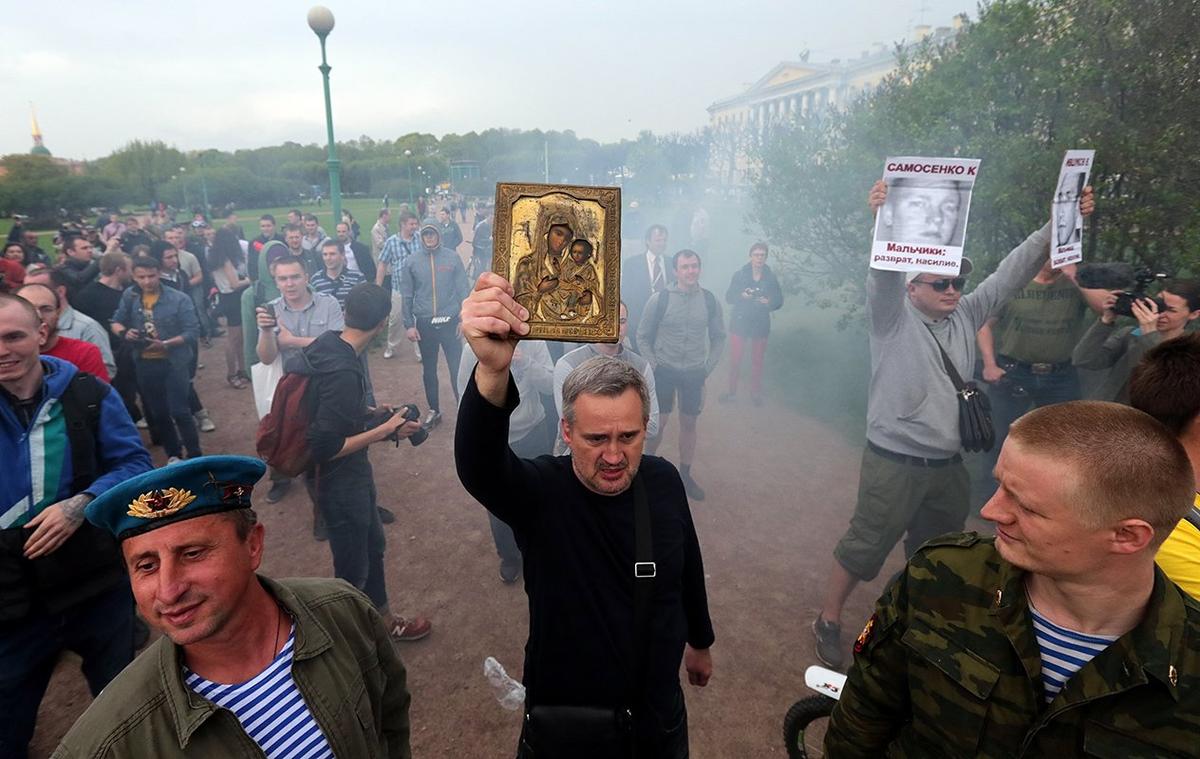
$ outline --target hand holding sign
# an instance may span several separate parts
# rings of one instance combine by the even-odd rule
[[[1091,150],[1068,150],[1063,160],[1052,204],[1052,214],[1051,265],[1056,269],[1082,260],[1082,217],[1091,212],[1091,207],[1084,213],[1085,199],[1094,207],[1087,182],[1095,152]]]
[[[877,212],[871,263],[872,268],[896,271],[913,271],[954,276],[959,273],[971,193],[980,163],[979,159],[900,157],[887,159],[883,181],[872,188],[868,201]]]

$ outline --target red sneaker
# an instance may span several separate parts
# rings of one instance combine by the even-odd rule
[[[392,615],[390,635],[396,640],[402,642],[413,642],[427,637],[431,632],[432,626],[430,621],[420,616],[405,618],[398,615]]]

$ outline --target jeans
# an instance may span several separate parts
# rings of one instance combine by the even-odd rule
[[[730,333],[731,357],[729,380],[729,395],[736,395],[738,389],[740,370],[745,344],[749,341],[751,349],[751,394],[753,398],[761,398],[764,360],[767,341],[766,337],[747,338],[735,333]]]
[[[189,405],[189,395],[191,385],[183,370],[175,366],[167,359],[142,359],[137,362],[137,378],[139,387],[143,389],[143,400],[152,423],[156,426],[157,436],[168,456],[182,457],[184,448],[190,458],[202,455],[195,419]]]
[[[996,488],[992,475],[1000,451],[1012,423],[1030,409],[1079,399],[1081,394],[1078,376],[1073,367],[1046,374],[1033,374],[1027,366],[1020,365],[999,355],[996,362],[1007,372],[1000,381],[986,388],[992,407],[993,422],[996,432],[996,442],[992,450],[980,456],[980,469],[972,490],[972,500],[977,510],[990,499]]]
[[[365,477],[357,472],[349,476],[342,475],[337,468],[338,461],[333,461],[306,473],[305,483],[310,496],[324,519],[336,577],[344,580],[365,593],[378,609],[384,609],[388,604],[383,559],[386,541],[376,502],[376,487],[369,466]]]
[[[112,382],[112,386],[119,394],[127,411],[135,422],[142,418],[142,413],[137,404],[138,390],[136,375],[136,368],[133,351],[126,341],[121,341],[114,351],[114,356],[117,368],[117,373]]]
[[[453,318],[445,324],[433,325],[428,317],[417,319],[417,327],[420,337],[423,382],[427,401],[431,410],[440,410],[437,364],[439,349],[445,351],[450,380],[456,401],[460,395],[457,380],[462,352],[462,345],[457,334],[458,318]]]
[[[202,339],[210,337],[213,331],[206,298],[204,284],[195,286],[189,288],[188,293],[195,307],[199,326],[199,335]]]
[[[124,582],[99,596],[79,603],[57,614],[37,613],[17,621],[0,624],[0,716],[0,757],[7,759],[26,759],[28,743],[34,732],[38,709],[61,652],[69,649],[82,657],[82,670],[92,695],[96,696],[134,658],[133,603],[129,585]]]
[[[387,333],[387,348],[394,351],[397,345],[406,342],[405,329],[403,322],[403,297],[398,293],[392,292],[391,297],[392,308],[389,314]],[[398,272],[395,276],[399,276]]]

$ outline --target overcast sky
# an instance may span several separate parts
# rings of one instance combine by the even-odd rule
[[[691,0],[581,0],[556,4],[526,0],[445,0],[419,3],[330,0],[337,24],[328,41],[336,135],[343,140],[363,135],[390,140],[408,132],[459,133],[493,127],[565,129],[603,141],[635,136],[641,130],[689,132],[707,123],[706,106],[741,90],[779,62],[810,48],[813,62],[855,56],[876,42],[890,44],[907,37],[915,24],[948,25],[953,14],[975,9],[967,0]],[[47,146],[57,156],[89,159],[103,156],[132,139],[161,139],[182,149],[255,147],[283,142],[325,143],[318,41],[306,25],[306,0],[211,0],[201,3],[132,0],[90,3],[6,2],[4,43],[0,47],[0,87],[6,107],[0,129],[0,154],[27,151],[31,144],[27,103],[34,101]]]

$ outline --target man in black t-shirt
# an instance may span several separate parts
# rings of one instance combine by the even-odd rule
[[[119,393],[129,414],[142,429],[148,425],[141,422],[143,416],[137,404],[138,388],[132,348],[128,342],[117,338],[110,330],[111,320],[119,305],[123,291],[132,283],[132,266],[130,257],[121,251],[110,251],[100,258],[100,277],[82,289],[76,297],[74,307],[80,312],[92,318],[108,332],[117,372],[112,376],[112,385]]]
[[[642,455],[651,400],[642,375],[623,361],[606,357],[591,359],[574,370],[564,382],[562,434],[572,456],[519,459],[508,447],[508,420],[521,399],[509,370],[518,338],[529,333],[528,311],[514,301],[512,285],[490,271],[481,276],[462,310],[462,331],[479,360],[460,404],[455,443],[457,473],[470,494],[512,528],[523,559],[530,616],[524,675],[527,716],[517,756],[561,756],[564,744],[548,739],[549,734],[567,735],[593,752],[610,736],[612,724],[628,723],[637,757],[678,757],[687,755],[686,711],[678,677],[681,658],[693,685],[705,686],[713,670],[709,649],[715,639],[708,611],[701,554],[679,471],[662,458]],[[643,489],[648,510],[650,553],[636,547],[635,494]],[[635,602],[646,578],[651,578],[649,610],[641,632],[635,634]]]

